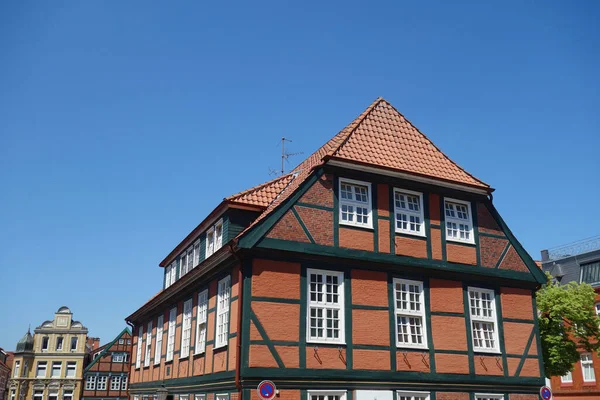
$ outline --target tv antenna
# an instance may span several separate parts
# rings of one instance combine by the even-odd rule
[[[270,169],[270,173],[271,175],[275,175],[279,173],[282,175],[285,173],[285,163],[290,157],[303,154],[303,152],[287,153],[285,151],[285,142],[292,142],[292,140],[284,137],[282,137],[281,140],[281,169],[280,171],[276,171],[272,169]]]

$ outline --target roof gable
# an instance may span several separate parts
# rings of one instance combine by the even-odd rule
[[[93,359],[89,365],[85,368],[84,373],[88,372],[110,349],[116,342],[126,334],[130,336],[131,338],[131,333],[128,328],[124,328],[110,343],[106,344],[103,346],[104,348],[97,357]]]

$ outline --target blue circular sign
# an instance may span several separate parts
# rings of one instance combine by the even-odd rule
[[[257,393],[262,400],[270,400],[275,398],[276,394],[276,389],[275,384],[271,381],[267,380],[263,380],[258,386],[257,389]]]
[[[550,400],[552,397],[552,392],[550,388],[546,386],[543,386],[540,390],[540,394],[543,400]]]

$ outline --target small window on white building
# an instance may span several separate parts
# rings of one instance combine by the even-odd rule
[[[218,282],[217,312],[217,324],[215,348],[226,346],[228,344],[229,330],[229,313],[230,303],[231,281],[231,277],[228,276]]]
[[[308,290],[307,341],[313,343],[345,343],[344,318],[344,285],[343,287],[344,276],[342,272],[317,270],[309,269],[307,273],[309,281]]]
[[[206,344],[207,322],[208,294],[208,290],[204,290],[198,294],[197,315],[196,341],[195,348],[195,354],[202,354],[205,350]]]
[[[74,361],[69,361],[68,363],[67,361],[66,373],[66,377],[75,377],[76,373],[76,362]]]
[[[400,391],[398,392],[397,393],[397,400],[429,400],[430,398],[430,393],[428,392],[422,392],[404,391]]]
[[[394,293],[396,320],[397,347],[408,347],[427,348],[427,340],[425,318],[425,313],[423,283],[419,281],[406,280],[402,279],[394,279]]]
[[[571,383],[573,382],[572,377],[572,372],[570,371],[568,371],[565,375],[561,376],[561,382],[564,383]]]
[[[340,179],[339,188],[339,218],[340,224],[357,226],[361,227],[372,228],[371,191],[371,184],[369,183],[345,179]]]
[[[394,189],[395,229],[396,232],[420,236],[425,236],[424,216],[423,207],[423,198],[422,193],[409,191],[406,190]]]
[[[95,390],[96,386],[97,376],[95,375],[88,375],[86,379],[86,383],[85,390]]]
[[[180,358],[184,358],[189,356],[190,349],[191,333],[192,306],[192,299],[188,299],[190,300],[185,301],[183,307],[182,335],[182,342],[181,347]]]
[[[146,342],[144,358],[144,367],[148,367],[150,364],[151,350],[152,328],[152,321],[150,321],[147,326],[146,337]]]
[[[222,247],[223,239],[223,220],[221,219],[213,226],[207,230],[206,239],[206,259],[215,252]]]
[[[325,391],[318,391],[308,390],[308,396],[309,400],[346,400],[346,391],[335,390]]]
[[[167,339],[167,347],[166,362],[173,360],[175,340],[176,320],[177,311],[177,307],[175,307],[170,310],[169,315]]]
[[[58,389],[49,389],[48,392],[48,400],[58,400]]]
[[[484,352],[491,352],[495,353],[499,352],[497,329],[497,319],[495,303],[495,294],[493,290],[469,287],[468,289],[469,295],[469,306],[471,321],[472,338],[475,351]]]
[[[34,394],[33,396],[34,400],[43,400],[43,390],[34,390]]]
[[[583,374],[583,378],[584,382],[595,382],[595,374],[593,365],[593,361],[591,353],[583,353],[580,357],[581,361],[581,365]]]
[[[136,360],[135,367],[136,369],[141,367],[142,353],[143,332],[143,326],[140,326],[138,329],[137,343],[136,356]]]
[[[155,343],[154,364],[160,364],[160,362],[162,355],[163,330],[164,326],[164,318],[161,314],[157,319],[157,326]]]
[[[444,200],[445,206],[446,240],[468,243],[474,244],[473,227],[471,209],[471,205],[469,202],[447,198]]]

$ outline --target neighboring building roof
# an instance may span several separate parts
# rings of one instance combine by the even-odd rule
[[[249,189],[228,197],[224,200],[231,202],[257,206],[266,208],[289,184],[293,178],[293,174],[286,174],[267,182]]]
[[[28,352],[33,352],[34,344],[34,339],[30,332],[30,330],[28,330],[26,334],[21,338],[17,344],[15,353]]]
[[[127,333],[131,336],[131,330],[130,332],[128,328],[124,328],[110,343],[106,344],[103,346],[104,348],[98,356],[94,358],[90,364],[85,368],[84,373],[88,371],[98,360],[102,358],[107,351],[111,348],[113,344],[125,334]],[[98,352],[94,352],[94,354],[96,353]]]

